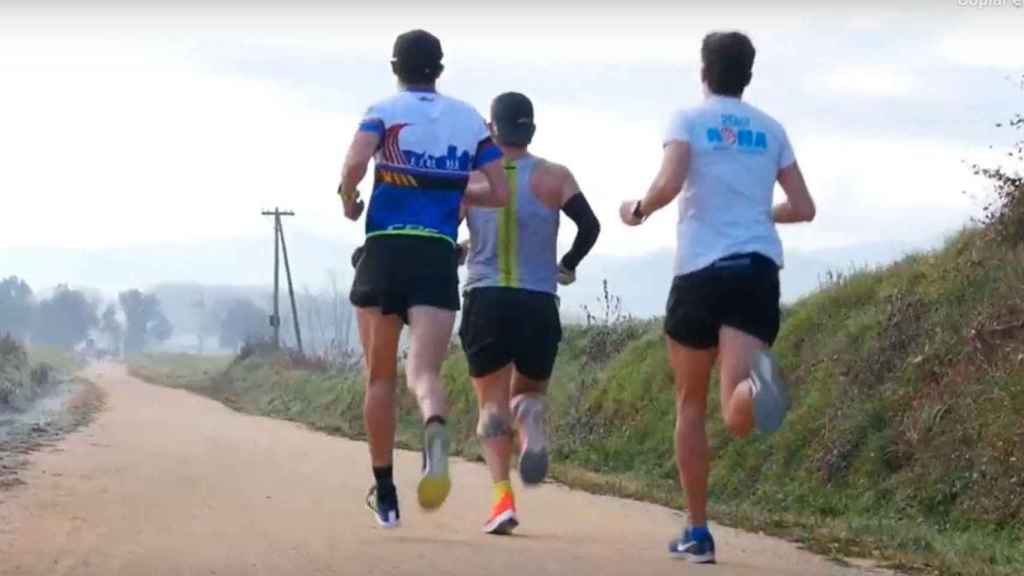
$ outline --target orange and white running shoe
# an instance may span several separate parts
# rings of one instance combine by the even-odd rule
[[[518,525],[515,512],[514,498],[512,492],[507,492],[500,500],[496,502],[492,509],[491,517],[484,526],[483,531],[488,534],[503,535],[510,534]]]

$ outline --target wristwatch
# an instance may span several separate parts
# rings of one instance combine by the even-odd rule
[[[353,201],[359,198],[359,194],[358,190],[353,190],[353,194],[348,198],[344,193],[341,185],[340,184],[337,190],[337,194],[345,201]]]

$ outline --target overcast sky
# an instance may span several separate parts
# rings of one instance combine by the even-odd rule
[[[941,237],[978,213],[979,203],[960,192],[979,189],[963,162],[992,158],[987,145],[1007,142],[1010,135],[992,126],[1024,107],[1018,77],[1024,70],[1024,13],[1019,0],[981,9],[976,1],[852,3],[846,8],[797,3],[768,8],[739,2],[717,9],[682,6],[680,2],[623,2],[612,8],[590,3],[395,3],[379,0],[357,7],[331,3],[157,3],[141,8],[118,3],[0,3],[0,261],[4,248],[42,246],[92,248],[268,235],[269,229],[259,210],[279,205],[299,213],[288,225],[345,243],[358,243],[363,227],[343,220],[335,191],[344,151],[366,106],[396,90],[388,63],[394,35],[416,26],[440,36],[446,56],[440,91],[469,101],[485,114],[492,96],[514,88],[534,99],[538,125],[534,152],[570,166],[605,225],[598,253],[633,254],[673,245],[675,215],[668,210],[637,231],[624,229],[615,218],[618,202],[644,193],[659,164],[662,132],[673,110],[700,102],[699,47],[703,34],[712,29],[741,29],[751,34],[759,53],[747,99],[784,123],[820,208],[817,222],[785,231],[786,248],[808,250],[882,240],[917,242]]]

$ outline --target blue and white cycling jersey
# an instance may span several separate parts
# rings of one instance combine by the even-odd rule
[[[366,237],[389,234],[414,235],[445,238],[454,244],[457,240],[460,204],[471,172],[501,157],[500,149],[493,143],[483,118],[470,104],[434,92],[403,91],[370,107],[360,125],[359,130],[378,134],[382,138],[375,156],[375,180],[367,214]]]

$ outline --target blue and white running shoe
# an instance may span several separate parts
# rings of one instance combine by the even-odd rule
[[[375,484],[370,489],[367,495],[366,502],[367,508],[373,513],[378,525],[384,528],[397,528],[400,524],[400,516],[398,504],[397,492],[393,486],[382,489]]]
[[[701,564],[715,564],[715,543],[709,532],[705,538],[696,539],[692,536],[690,528],[685,528],[681,537],[669,543],[669,552],[672,557],[682,559],[692,563]]]

